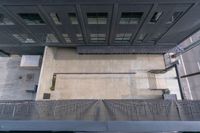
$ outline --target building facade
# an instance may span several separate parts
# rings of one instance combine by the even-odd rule
[[[77,48],[77,53],[164,53],[178,44],[190,35],[199,29],[200,25],[200,17],[199,15],[200,5],[198,0],[118,0],[87,0],[83,1],[79,0],[59,0],[55,1],[49,0],[19,0],[15,1],[9,0],[0,0],[0,49],[6,53],[17,54],[39,54],[43,53],[44,46],[51,46]]]

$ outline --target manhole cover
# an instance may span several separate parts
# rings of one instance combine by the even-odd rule
[[[33,81],[34,77],[34,74],[32,73],[28,74],[26,76],[26,81]]]

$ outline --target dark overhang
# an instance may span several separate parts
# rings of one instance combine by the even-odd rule
[[[131,53],[164,53],[171,48],[175,47],[175,46],[200,28],[200,18],[199,14],[200,8],[199,0],[120,0],[59,0],[53,1],[51,0],[0,0],[0,49],[8,51],[14,47],[18,47],[22,50],[25,47],[35,48],[39,49],[45,46],[50,46],[71,47],[76,48],[80,46],[79,50],[88,52],[94,53],[94,46],[107,51],[105,47],[112,46],[114,52],[121,47],[126,47],[129,49],[133,49]],[[81,50],[84,46],[84,50]]]

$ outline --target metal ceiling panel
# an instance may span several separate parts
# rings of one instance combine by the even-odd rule
[[[49,21],[51,21],[52,26],[57,32],[59,36],[59,38],[63,38],[62,33],[63,34],[68,34],[70,39],[71,39],[72,43],[68,43],[63,39],[62,42],[68,44],[65,44],[66,46],[71,45],[75,45],[79,43],[83,43],[81,40],[81,42],[77,39],[76,34],[83,34],[82,30],[81,29],[81,20],[79,16],[78,18],[77,8],[76,10],[76,5],[58,5],[54,6],[43,6],[43,10],[45,11],[46,16],[47,16]],[[70,16],[70,14],[76,15],[75,16],[78,22],[77,24],[72,24]],[[55,19],[54,21],[51,14],[54,13],[56,15],[54,19],[58,18],[57,19],[57,23],[55,23]]]
[[[99,5],[93,4],[90,4],[86,5],[81,5],[81,11],[83,19],[83,22],[86,29],[87,39],[89,44],[93,44],[93,43],[90,38],[90,34],[106,34],[106,39],[104,43],[105,44],[109,43],[108,42],[109,30],[111,29],[109,29],[111,22],[112,8],[113,8],[111,4],[106,5],[104,4],[97,4]],[[88,18],[87,14],[89,13],[103,13],[101,14],[107,13],[106,22],[106,24],[89,24],[88,19]],[[97,44],[99,44],[98,41]]]
[[[140,28],[142,26],[143,22],[148,14],[148,13],[150,10],[152,6],[153,5],[147,4],[134,4],[132,5],[129,4],[125,5],[119,5],[118,11],[118,15],[116,21],[117,23],[114,29],[111,29],[115,31],[113,35],[112,36],[112,41],[113,45],[115,42],[115,38],[117,33],[132,33],[132,34],[131,38],[129,42],[126,43],[131,44],[132,44],[132,42],[135,37],[135,36]],[[120,18],[121,18],[123,13],[142,13],[141,17],[138,19],[140,19],[138,23],[136,24],[120,24]]]
[[[154,44],[156,44],[164,34],[167,34],[167,31],[182,17],[185,12],[190,6],[190,4],[159,4],[154,6],[140,31],[139,30],[138,36],[137,36],[135,41],[138,42],[142,43],[144,42]],[[141,34],[142,35],[144,36],[143,40],[140,39]],[[170,40],[167,41],[170,43]],[[176,16],[173,14],[177,14]]]
[[[3,45],[9,44],[10,45],[23,44],[23,42],[19,42],[16,38],[13,38],[13,34],[24,34],[35,40],[35,45],[42,46],[54,46],[71,47],[75,48],[86,45],[95,46],[111,46],[118,47],[123,46],[142,47],[151,46],[156,48],[159,45],[165,46],[170,48],[175,46],[187,37],[196,31],[200,28],[200,16],[199,18],[200,7],[199,0],[161,0],[157,1],[153,0],[95,0],[84,0],[86,1],[78,0],[59,0],[55,1],[49,0],[18,0],[14,1],[10,0],[0,0],[0,13],[1,17],[0,22],[0,34],[4,34],[0,39],[0,44]],[[11,20],[15,25],[4,25],[5,17]],[[147,48],[145,52],[149,52]],[[161,54],[164,51],[160,51]]]
[[[54,34],[56,33],[52,30],[51,26],[43,13],[41,12],[39,7],[38,6],[30,5],[25,5],[27,6],[21,5],[23,6],[6,6],[6,7],[9,11],[13,13],[13,14],[20,23],[24,25],[23,26],[33,34],[38,41],[39,39],[39,42],[43,44],[46,43],[46,35],[49,34]],[[41,19],[44,22],[41,24],[30,24],[30,25],[26,23],[26,21],[19,15],[22,14],[35,14],[39,15]],[[58,37],[57,39],[59,40]]]

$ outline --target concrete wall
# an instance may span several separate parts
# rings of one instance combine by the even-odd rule
[[[47,47],[45,50],[41,72],[38,91],[36,100],[39,100],[43,98],[43,93],[51,93],[51,99],[77,99],[84,98],[82,99],[94,98],[98,98],[102,99],[107,98],[116,98],[120,99],[127,98],[133,98],[135,93],[138,92],[142,93],[144,89],[148,92],[149,84],[147,71],[153,69],[164,69],[165,67],[163,57],[163,55],[149,55],[145,54],[121,55],[78,55],[74,50],[61,48],[51,48]],[[108,75],[110,76],[102,75],[95,75],[95,77],[88,76],[89,80],[82,80],[87,77],[78,75],[72,78],[73,75],[63,75],[57,76],[55,91],[51,91],[50,89],[52,81],[53,73],[88,73],[94,73],[117,72],[115,73],[124,72],[136,72],[136,75]],[[133,82],[133,86],[130,86],[129,82]],[[121,79],[117,79],[116,77],[121,77]],[[79,91],[83,91],[85,93],[80,93]],[[107,90],[112,87],[111,91]],[[142,89],[143,90],[135,91],[138,89]],[[99,95],[96,93],[103,92]],[[96,90],[92,90],[93,87]],[[76,85],[76,87],[73,86]]]

